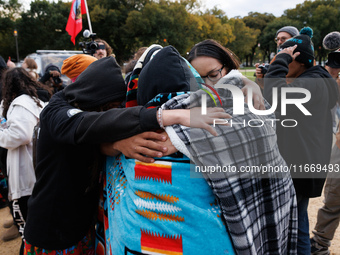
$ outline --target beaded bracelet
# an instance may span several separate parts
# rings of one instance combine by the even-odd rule
[[[162,108],[159,108],[157,112],[157,118],[160,128],[165,129],[163,123],[162,112]]]

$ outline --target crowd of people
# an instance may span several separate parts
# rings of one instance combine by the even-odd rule
[[[277,30],[275,40],[279,49],[269,65],[256,64],[256,83],[239,73],[239,60],[233,52],[210,38],[194,45],[185,58],[172,46],[163,47],[157,44],[140,48],[125,68],[125,78],[108,43],[97,38],[98,49],[93,55],[77,54],[65,60],[61,70],[51,62],[42,77],[37,76],[35,60],[26,58],[22,67],[15,67],[0,57],[1,96],[0,161],[0,205],[10,207],[13,220],[6,222],[7,231],[3,237],[5,241],[21,236],[22,240],[20,254],[179,254],[311,254],[315,255],[330,254],[329,248],[340,219],[339,184],[337,177],[340,155],[340,133],[336,130],[339,95],[340,47],[340,32],[333,32],[324,37],[324,47],[330,51],[325,67],[316,64],[312,39],[314,31],[309,26],[300,30],[290,25]],[[309,235],[308,203],[310,198],[321,196],[325,181],[325,204],[319,211],[313,237]],[[282,169],[279,171],[240,171],[250,167]],[[65,86],[60,78],[61,73],[73,80],[70,85]],[[306,171],[313,166],[321,166],[321,171]],[[332,150],[334,130],[338,139]],[[215,171],[219,168],[235,170]]]

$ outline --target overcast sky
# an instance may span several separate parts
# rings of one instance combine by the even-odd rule
[[[202,4],[203,10],[208,9],[212,9],[215,5],[219,9],[223,10],[229,18],[237,16],[241,16],[242,17],[247,16],[249,12],[271,13],[278,17],[283,14],[284,10],[289,9],[295,8],[296,5],[304,2],[304,0],[280,0],[282,1],[274,0],[200,0]],[[31,0],[22,0],[18,2],[24,3],[24,5],[27,9],[29,7]],[[68,1],[64,0],[62,1]]]
[[[297,4],[300,4],[304,2],[304,0],[280,0],[282,1],[274,0],[201,0],[205,9],[212,9],[215,5],[219,9],[223,10],[229,18],[237,16],[241,16],[242,17],[247,16],[249,12],[271,13],[278,17],[282,15],[286,9],[291,9],[295,8]]]

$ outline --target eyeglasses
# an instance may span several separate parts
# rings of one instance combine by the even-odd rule
[[[290,38],[282,37],[277,37],[274,39],[276,43],[279,41],[281,41],[283,43],[288,39]]]
[[[212,71],[206,76],[201,76],[202,79],[204,79],[208,78],[211,82],[215,82],[221,79],[222,75],[222,71],[224,67],[224,64],[221,69],[216,70]]]

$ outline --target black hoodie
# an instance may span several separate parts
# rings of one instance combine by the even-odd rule
[[[275,112],[277,119],[281,120],[277,123],[277,135],[280,152],[290,168],[294,183],[297,193],[309,197],[316,197],[321,195],[322,190],[326,175],[330,157],[333,137],[331,109],[335,106],[338,98],[338,89],[337,84],[324,67],[318,66],[310,67],[292,82],[288,84],[286,81],[286,76],[288,72],[288,66],[292,59],[291,55],[285,54],[278,54],[276,59],[270,66],[265,78],[264,96],[271,105],[273,101],[273,88],[278,88],[278,106]],[[303,88],[308,90],[311,94],[310,100],[302,105],[311,113],[311,116],[307,116],[294,105],[287,105],[287,114],[283,115],[281,111],[281,89],[286,87],[297,88]],[[304,98],[305,95],[298,93],[288,93],[286,98]],[[294,126],[296,122],[298,123],[296,127],[284,127],[284,125],[289,126]],[[320,171],[316,171],[320,166],[324,168]],[[285,121],[292,118],[295,122]]]
[[[146,131],[159,128],[156,117],[156,109],[146,109],[141,106],[124,109],[113,109],[103,112],[86,112],[72,106],[70,102],[79,104],[84,107],[97,107],[98,105],[125,98],[125,85],[118,66],[114,64],[112,58],[94,61],[94,66],[85,70],[78,78],[77,82],[72,84],[66,89],[53,95],[49,103],[40,114],[40,130],[37,142],[37,155],[36,174],[37,180],[28,203],[28,212],[25,230],[25,238],[27,242],[37,247],[54,250],[69,248],[81,240],[90,231],[98,204],[98,185],[97,172],[104,160],[99,153],[99,144],[119,140]],[[98,78],[96,74],[102,75]]]

